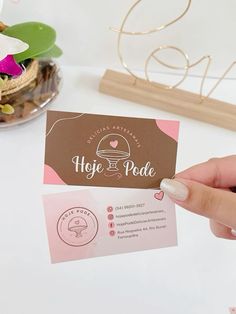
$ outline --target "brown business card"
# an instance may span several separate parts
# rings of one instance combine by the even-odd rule
[[[93,114],[52,111],[48,111],[47,116],[46,142],[45,161],[44,184],[59,184],[89,186],[117,187],[122,188],[159,188],[161,179],[174,177],[175,171],[179,125],[177,121],[111,116]]]

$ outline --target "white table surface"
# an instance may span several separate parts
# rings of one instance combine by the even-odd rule
[[[80,188],[63,186],[43,186],[42,181],[43,172],[44,148],[45,114],[35,120],[22,126],[0,131],[0,159],[1,163],[0,174],[0,314],[62,314],[77,313],[126,314],[130,313],[141,314],[229,314],[229,306],[236,306],[236,243],[215,238],[210,232],[207,220],[189,213],[177,207],[177,216],[179,247],[85,260],[52,265],[50,261],[42,201],[43,194],[75,190]],[[64,85],[59,97],[50,109],[69,111],[167,119],[180,119],[181,127],[178,155],[177,171],[213,157],[225,156],[236,152],[236,133],[160,111],[156,109],[124,101],[98,93],[99,76],[104,70],[98,69],[63,67]],[[235,82],[229,81],[227,87],[221,91],[221,96],[230,91],[233,96]],[[192,90],[196,85],[197,78],[191,78],[187,87]]]

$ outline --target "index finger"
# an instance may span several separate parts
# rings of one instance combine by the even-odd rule
[[[182,172],[178,173],[175,177],[177,178],[181,178],[194,181],[216,188],[227,188],[231,187],[236,186],[236,155],[232,155],[234,156],[230,156],[222,158],[213,158],[208,161],[192,167]]]

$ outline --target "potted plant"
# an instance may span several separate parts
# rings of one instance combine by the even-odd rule
[[[48,25],[38,22],[28,22],[10,26],[0,23],[0,127],[5,127],[23,123],[35,117],[44,111],[47,105],[58,96],[61,78],[59,74],[59,69],[53,60],[61,56],[62,52],[60,48],[55,44],[56,40],[56,33],[54,29]]]

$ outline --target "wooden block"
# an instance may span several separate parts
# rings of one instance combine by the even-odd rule
[[[236,106],[225,102],[209,98],[200,103],[200,95],[179,89],[168,90],[163,88],[164,85],[156,84],[153,86],[145,80],[141,79],[135,80],[131,75],[118,72],[111,70],[107,70],[101,80],[99,90],[103,93],[116,97],[146,105],[152,106],[162,110],[170,112],[190,118],[209,123],[224,128],[236,131]]]

